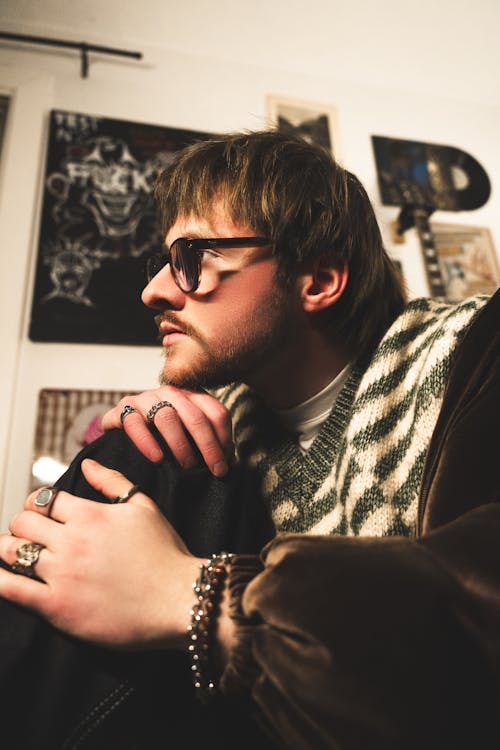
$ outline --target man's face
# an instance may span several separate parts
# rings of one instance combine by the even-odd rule
[[[169,265],[165,266],[144,289],[142,299],[146,305],[159,311],[157,321],[166,359],[161,382],[189,388],[214,387],[236,381],[256,383],[274,372],[283,354],[296,338],[293,321],[297,313],[297,305],[292,294],[279,288],[275,280],[276,264],[269,247],[250,247],[219,250],[216,254],[207,253],[203,256],[201,279],[198,289],[188,295],[182,292],[174,282]],[[233,224],[221,204],[216,204],[209,218],[179,216],[165,237],[167,248],[178,238],[213,238],[257,236],[257,232],[245,224]]]

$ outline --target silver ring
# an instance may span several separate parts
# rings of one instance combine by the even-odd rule
[[[124,420],[126,416],[137,411],[134,407],[128,404],[123,407],[123,408],[120,414],[120,420],[123,427]]]
[[[169,407],[175,409],[174,405],[168,401],[164,400],[156,403],[151,407],[147,413],[147,419],[150,423],[154,423],[154,417],[157,412],[161,409],[165,407]]]
[[[58,493],[58,489],[54,487],[46,487],[39,490],[34,500],[34,506],[41,507],[45,508],[51,504],[55,498]]]
[[[133,485],[122,495],[114,498],[110,500],[110,503],[114,504],[127,502],[126,501],[135,494],[140,491],[140,487],[137,485]]]
[[[40,552],[44,547],[44,545],[34,542],[29,543],[25,543],[18,548],[16,552],[16,562],[11,565],[11,571],[31,578],[35,576],[35,566],[39,558]]]

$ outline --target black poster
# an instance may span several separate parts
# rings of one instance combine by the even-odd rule
[[[159,218],[151,193],[155,177],[170,161],[176,151],[194,141],[209,138],[209,133],[163,127],[55,110],[51,112],[39,245],[29,335],[35,341],[153,345],[156,339],[153,312],[144,307],[139,297],[145,284],[144,266],[146,256],[160,247],[163,241]]]

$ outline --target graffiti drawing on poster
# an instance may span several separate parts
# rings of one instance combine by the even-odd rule
[[[210,137],[208,133],[170,128],[54,110],[51,114],[38,255],[29,334],[33,341],[45,341],[153,345],[157,334],[152,314],[141,302],[140,294],[145,282],[144,267],[146,256],[161,247],[163,241],[160,222],[152,195],[152,186],[159,172],[169,164],[177,151],[190,143]]]

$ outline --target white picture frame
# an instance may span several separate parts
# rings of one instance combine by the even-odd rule
[[[269,126],[275,127],[279,130],[298,134],[309,142],[324,146],[330,150],[337,160],[339,157],[339,142],[337,112],[333,105],[270,94],[266,96],[266,116]]]
[[[431,222],[431,226],[437,259],[448,302],[459,302],[471,296],[478,294],[493,294],[500,285],[500,266],[490,230],[486,227],[462,224]]]

